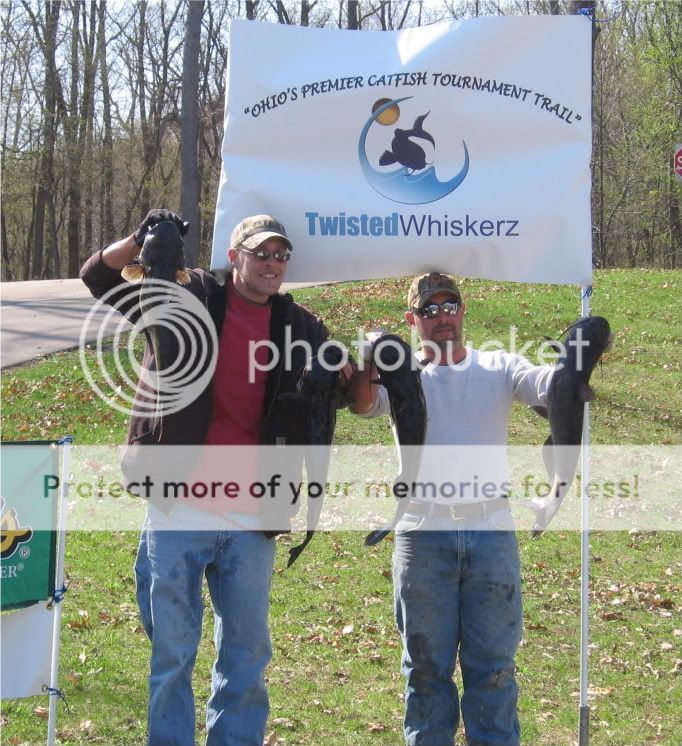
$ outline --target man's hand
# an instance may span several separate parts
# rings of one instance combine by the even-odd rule
[[[385,328],[376,327],[365,334],[365,339],[359,345],[360,358],[369,368],[369,364],[372,363],[372,355],[376,341],[389,332]]]
[[[182,220],[182,218],[170,210],[162,208],[158,208],[150,211],[140,225],[134,235],[135,241],[138,247],[142,247],[146,234],[150,231],[152,227],[163,221],[170,221],[175,223],[180,231],[181,235],[186,235],[189,229],[189,223]]]
[[[350,411],[357,414],[363,414],[371,410],[375,403],[378,393],[378,387],[371,384],[372,379],[377,377],[377,372],[372,360],[372,353],[374,349],[374,343],[382,336],[387,333],[384,329],[376,328],[365,334],[366,338],[358,343],[360,360],[358,367],[354,371],[349,384],[349,391],[351,402]]]

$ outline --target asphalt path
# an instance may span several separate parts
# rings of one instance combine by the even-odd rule
[[[25,363],[55,352],[79,347],[83,324],[96,302],[80,279],[63,280],[55,280],[0,283],[0,365],[3,369]],[[88,324],[84,342],[90,342],[96,339],[99,327],[105,319],[106,313],[103,308],[94,315]],[[120,323],[120,317],[116,313],[106,326],[105,335],[113,335]],[[285,283],[281,289],[290,290],[299,287],[309,287],[320,283]]]

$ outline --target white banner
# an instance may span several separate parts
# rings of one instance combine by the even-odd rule
[[[347,280],[415,274],[436,269],[466,276],[515,281],[590,284],[591,278],[590,176],[591,132],[591,22],[583,16],[533,16],[525,17],[485,17],[394,32],[353,32],[232,20],[230,39],[222,171],[216,211],[212,267],[224,267],[231,230],[246,215],[269,213],[284,222],[295,248],[286,279],[293,281]]]
[[[26,608],[2,614],[0,622],[1,628],[1,652],[2,664],[1,668],[0,699],[13,699],[44,694],[43,686],[50,686],[50,677],[54,620],[55,616],[54,607],[48,609],[45,603],[41,602]]]

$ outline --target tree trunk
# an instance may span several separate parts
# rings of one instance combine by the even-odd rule
[[[190,221],[191,229],[185,237],[185,253],[188,266],[193,267],[198,264],[199,240],[201,234],[199,200],[199,184],[200,180],[198,162],[199,118],[198,93],[199,75],[199,56],[202,18],[204,9],[204,0],[196,0],[189,3],[185,31],[183,57],[181,137],[181,193],[180,208],[183,219]]]
[[[147,3],[143,0],[139,4],[139,11],[140,15],[136,41],[137,51],[137,91],[140,121],[143,143],[143,168],[148,172],[143,175],[138,197],[135,201],[140,217],[148,212],[150,204],[150,193],[146,174],[151,171],[152,165],[149,161],[151,154],[148,147],[149,140],[147,118],[145,80],[145,59],[144,46],[146,31],[146,13]]]
[[[81,5],[77,2],[72,5],[72,12],[73,16],[71,40],[71,85],[69,111],[65,119],[65,131],[68,177],[68,208],[67,231],[67,276],[75,278],[78,274],[78,263],[80,242],[81,176],[80,150],[78,144],[78,97],[80,66],[79,58],[80,12]]]
[[[47,194],[47,205],[49,221],[50,232],[54,239],[50,246],[51,252],[50,257],[52,270],[49,276],[52,278],[59,278],[61,275],[61,269],[60,258],[56,239],[57,233],[56,219],[53,193]]]
[[[111,117],[111,103],[108,78],[109,74],[106,51],[105,28],[105,22],[106,0],[100,0],[98,11],[98,38],[100,73],[100,78],[102,89],[103,115],[102,172],[101,190],[102,204],[102,212],[100,220],[100,245],[114,240],[115,230],[113,215],[113,143]]]
[[[675,269],[682,265],[682,221],[680,213],[680,205],[678,195],[680,187],[674,176],[673,169],[670,170],[669,197],[669,216],[671,247],[669,265],[670,269]]]
[[[5,211],[0,208],[0,241],[2,245],[2,281],[10,281],[14,279],[10,260],[8,252],[7,233],[5,215]]]
[[[348,30],[359,30],[359,17],[358,0],[348,0]]]
[[[24,0],[23,4],[31,19],[35,35],[40,43],[45,64],[42,119],[42,145],[40,157],[40,172],[35,206],[31,277],[35,279],[43,279],[44,269],[45,212],[53,193],[54,187],[53,161],[56,136],[56,108],[58,79],[55,58],[57,30],[61,3],[57,0],[48,0],[45,4],[45,21],[41,28],[29,4]],[[57,250],[57,235],[52,232],[50,245],[53,256]]]
[[[93,242],[93,199],[94,183],[96,179],[93,161],[94,154],[95,84],[97,66],[95,45],[97,36],[97,0],[91,0],[88,35],[84,42],[85,55],[84,60],[84,80],[80,137],[81,147],[85,164],[83,187],[83,232],[79,251],[80,255],[91,253]],[[77,276],[78,268],[73,276]],[[82,258],[79,257],[79,266]]]

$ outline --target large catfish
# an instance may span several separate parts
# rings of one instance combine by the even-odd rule
[[[415,363],[414,355],[410,346],[398,335],[386,334],[378,338],[374,343],[371,358],[377,369],[379,377],[378,382],[387,390],[393,424],[395,428],[400,451],[401,470],[393,485],[394,495],[400,500],[392,523],[385,528],[372,531],[365,539],[365,545],[372,546],[384,539],[396,525],[407,508],[418,474],[421,457],[421,447],[425,441],[427,417],[426,404],[420,380],[421,369]]]
[[[594,399],[594,393],[589,384],[591,374],[604,351],[609,348],[612,338],[609,323],[605,318],[597,316],[581,317],[569,328],[565,343],[559,346],[560,354],[547,394],[547,407],[534,407],[536,412],[549,420],[550,434],[543,447],[543,457],[552,482],[551,490],[547,495],[530,500],[528,505],[536,514],[532,533],[534,537],[539,536],[546,528],[558,510],[574,479],[580,452],[584,418],[584,404]]]
[[[292,565],[311,540],[320,517],[329,468],[330,453],[336,422],[336,413],[340,399],[339,368],[344,352],[335,344],[327,343],[321,352],[311,358],[303,372],[297,386],[298,395],[304,400],[308,416],[308,442],[310,446],[306,453],[306,467],[308,482],[307,532],[303,542],[289,550],[288,566]],[[311,488],[315,484],[315,495],[311,494]]]
[[[163,305],[170,303],[169,290],[160,282],[186,284],[190,283],[190,276],[186,269],[184,254],[184,243],[179,229],[174,221],[162,221],[153,226],[146,235],[138,260],[124,268],[121,273],[125,280],[141,283],[139,300],[142,320],[148,340],[154,354],[156,403],[154,408],[153,429],[154,433],[162,426],[163,406],[164,374],[176,363],[178,348],[176,336],[168,323],[159,323]]]

